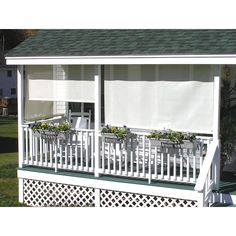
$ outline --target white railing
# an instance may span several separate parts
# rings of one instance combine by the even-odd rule
[[[197,181],[194,189],[200,193],[200,196],[199,205],[203,206],[207,206],[208,203],[210,199],[212,191],[216,183],[215,182],[215,177],[217,173],[214,173],[215,170],[212,165],[215,159],[218,157],[219,153],[219,143],[215,141],[209,145],[208,151],[206,156]]]
[[[154,180],[170,181],[195,184],[197,180],[204,158],[204,151],[203,144],[209,143],[209,139],[202,140],[196,148],[159,147],[154,144],[143,134],[139,134],[134,138],[130,138],[129,142],[125,143],[121,142],[106,142],[102,136],[100,140],[100,157],[98,162],[98,166],[95,166],[95,131],[87,129],[72,130],[70,134],[69,139],[65,141],[57,139],[50,140],[40,137],[36,137],[31,128],[27,125],[23,125],[24,137],[24,152],[23,165],[54,168],[56,173],[59,169],[73,171],[82,171],[86,172],[127,177],[147,179],[149,183]]]
[[[99,168],[99,173],[119,176],[139,178],[144,178],[148,179],[149,183],[153,180],[160,180],[180,182],[191,183],[196,183],[199,172],[203,162],[203,142],[200,142],[197,149],[165,147],[160,147],[153,145],[149,139],[147,139],[145,135],[137,135],[137,139],[131,140],[126,144],[121,142],[119,143],[105,141],[105,138],[102,139],[102,153]]]
[[[44,139],[41,137],[36,137],[33,133],[32,129],[31,129],[27,125],[23,126],[24,134],[24,151],[23,165],[30,165],[34,166],[55,168],[55,173],[59,169],[78,171],[94,172],[94,130],[75,130],[69,134],[69,139],[65,141],[56,139],[50,140]]]

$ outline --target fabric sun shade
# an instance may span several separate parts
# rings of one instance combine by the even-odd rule
[[[28,72],[29,94],[29,100],[52,101],[79,102],[94,102],[94,66],[53,66],[40,66],[28,66]]]
[[[213,77],[211,73],[211,67],[207,65],[130,65],[105,66],[105,123],[110,125],[121,126],[125,125],[131,128],[136,128],[152,130],[161,130],[165,128],[182,131],[205,133],[212,133],[213,111]]]

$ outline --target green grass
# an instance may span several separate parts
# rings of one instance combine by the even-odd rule
[[[17,141],[17,118],[0,118],[0,207],[21,206],[18,201],[18,190],[17,169],[18,164]]]

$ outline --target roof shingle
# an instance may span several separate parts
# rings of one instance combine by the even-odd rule
[[[19,57],[42,56],[99,56],[132,55],[192,55],[215,54],[236,54],[236,30],[232,29],[205,30],[155,29],[117,29],[111,29],[107,30],[103,29],[81,29],[79,30],[41,30],[35,35],[27,39],[5,55],[8,57]]]

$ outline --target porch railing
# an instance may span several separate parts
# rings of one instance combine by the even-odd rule
[[[58,169],[92,172],[94,171],[94,130],[74,130],[74,132],[70,133],[69,139],[66,142],[62,140],[56,139],[49,140],[34,136],[32,129],[27,126],[23,126],[24,134],[25,152],[24,154],[23,165],[29,165],[43,167],[48,167],[55,168],[55,172]]]
[[[214,188],[216,184],[215,178],[217,173],[215,173],[216,169],[213,166],[214,161],[217,157],[219,154],[219,144],[216,142],[212,142],[209,146],[208,151],[206,156],[206,160],[203,165],[200,172],[199,177],[197,181],[194,189],[200,193],[200,198],[201,198],[199,202],[200,206],[207,206],[210,201],[212,193],[212,191]]]
[[[58,140],[49,140],[34,136],[32,130],[28,125],[23,125],[24,137],[24,152],[23,165],[53,168],[57,171],[59,169],[73,171],[81,171],[95,173],[95,168],[97,168],[99,174],[108,175],[147,179],[149,183],[154,180],[170,181],[188,183],[196,183],[204,159],[203,144],[209,144],[209,139],[202,140],[197,149],[184,148],[162,147],[158,147],[152,144],[148,138],[142,134],[137,134],[136,138],[127,143],[117,142],[119,143],[106,142],[101,136],[100,141],[100,149],[99,166],[95,166],[95,134],[94,130],[82,129],[71,132],[68,141]]]
[[[199,144],[198,148],[194,149],[188,148],[164,147],[159,147],[155,145],[152,145],[151,141],[144,135],[137,135],[136,140],[132,140],[128,144],[122,143],[106,142],[104,137],[102,140],[102,153],[99,168],[99,173],[120,176],[138,178],[144,178],[148,179],[149,183],[153,180],[158,180],[191,183],[195,184],[203,162],[203,150],[204,141],[202,140]]]

